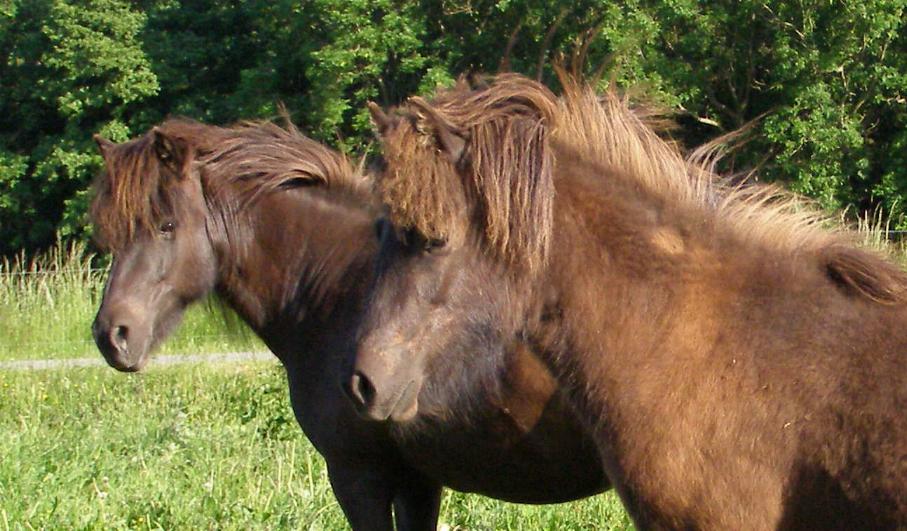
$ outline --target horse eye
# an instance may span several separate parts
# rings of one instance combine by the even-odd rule
[[[374,224],[374,229],[376,238],[380,241],[384,234],[384,230],[386,222],[383,218],[377,220]]]
[[[428,252],[436,251],[442,249],[447,243],[446,239],[430,238],[425,241],[424,249]]]
[[[159,229],[162,234],[168,235],[172,233],[175,229],[175,225],[173,222],[169,221],[168,222],[164,222],[160,227]]]
[[[416,249],[421,247],[421,243],[423,239],[422,234],[413,228],[406,228],[402,233],[399,238],[402,243],[407,247],[411,249]]]
[[[436,251],[442,248],[446,245],[446,239],[432,238],[427,237],[417,230],[413,228],[408,228],[403,234],[402,240],[404,244],[413,251],[419,251],[429,253]]]

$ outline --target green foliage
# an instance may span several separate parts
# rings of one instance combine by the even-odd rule
[[[313,134],[328,140],[339,133],[348,132],[358,136],[359,143],[370,128],[365,102],[375,100],[387,103],[399,101],[415,88],[426,66],[427,58],[422,52],[424,35],[424,11],[415,3],[402,3],[389,0],[357,0],[342,2],[331,0],[315,0],[310,7],[317,14],[319,34],[326,36],[324,45],[311,53],[311,60],[306,71],[314,88],[308,102]]]
[[[0,67],[0,165],[0,196],[4,207],[0,213],[0,252],[51,244],[56,230],[68,235],[80,235],[83,222],[79,214],[84,211],[86,201],[78,196],[102,163],[90,140],[94,131],[112,131],[119,141],[131,133],[123,124],[131,107],[158,91],[157,79],[137,37],[147,18],[124,0],[100,0],[81,2],[35,0],[10,3],[0,24],[0,45],[5,61]],[[68,223],[60,227],[65,212]]]
[[[286,103],[296,122],[317,138],[348,151],[361,151],[372,142],[365,101],[392,105],[415,93],[427,93],[469,71],[494,72],[503,66],[554,83],[550,58],[570,54],[584,41],[588,46],[587,72],[603,65],[606,79],[644,93],[679,112],[679,137],[689,144],[702,142],[758,119],[748,144],[728,162],[729,169],[760,168],[764,180],[779,180],[830,207],[872,212],[877,207],[901,220],[907,188],[907,26],[904,0],[850,0],[789,2],[774,0],[708,3],[697,0],[423,0],[414,3],[389,0],[248,0],[240,3],[221,0],[3,0],[0,11],[0,254],[43,247],[53,242],[56,232],[68,238],[84,237],[85,188],[101,163],[89,139],[97,131],[119,141],[137,135],[169,115],[184,115],[213,123],[275,116],[278,102]]]
[[[128,4],[114,0],[96,0],[87,4],[57,0],[52,5],[50,15],[41,30],[51,47],[43,53],[42,62],[56,72],[45,84],[47,92],[56,102],[58,112],[69,120],[77,120],[94,110],[113,109],[121,112],[121,105],[155,94],[158,88],[157,79],[151,71],[149,62],[136,37],[145,25],[146,15],[132,11]]]

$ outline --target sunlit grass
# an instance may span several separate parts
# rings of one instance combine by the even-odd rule
[[[145,374],[125,375],[106,368],[95,368],[32,372],[0,371],[0,498],[0,529],[347,529],[347,525],[330,489],[323,461],[304,437],[289,408],[284,371],[274,363],[153,367]],[[630,523],[613,493],[559,506],[525,506],[503,503],[478,496],[448,492],[442,503],[442,522],[452,529],[492,530],[626,529]]]
[[[854,231],[859,237],[858,242],[862,245],[890,256],[904,266],[907,261],[907,249],[905,245],[906,240],[900,236],[904,234],[899,232],[898,237],[892,238],[892,220],[886,217],[879,211],[874,214],[871,213],[858,217],[853,227]]]

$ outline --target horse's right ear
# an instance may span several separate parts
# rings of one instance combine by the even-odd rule
[[[111,148],[116,144],[98,134],[93,135],[93,140],[95,141],[102,156],[102,157],[106,158]]]
[[[440,148],[454,165],[458,164],[464,153],[467,142],[467,137],[461,130],[442,116],[423,98],[417,96],[409,99],[410,103],[419,109],[426,122],[423,126],[426,132],[434,135]]]
[[[187,171],[192,161],[192,153],[191,146],[183,139],[169,134],[163,131],[158,127],[154,127],[152,130],[154,150],[161,162],[175,170],[182,176],[187,175]]]

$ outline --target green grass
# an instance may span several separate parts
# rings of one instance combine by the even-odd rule
[[[323,462],[304,437],[290,412],[283,369],[269,363],[153,367],[141,375],[126,375],[104,368],[28,372],[0,371],[0,520],[0,529],[346,529],[346,523],[330,491]],[[447,492],[443,500],[441,521],[454,529],[628,529],[629,522],[613,493],[584,501],[552,506],[525,506],[506,504],[478,496]]]
[[[17,259],[0,261],[0,321],[4,330],[0,337],[0,360],[25,359],[56,359],[100,356],[91,338],[90,326],[99,305],[107,269],[92,267],[92,258],[83,245],[57,246],[47,254],[31,260]],[[190,353],[265,350],[264,346],[235,318],[231,319],[222,309],[213,304],[201,303],[190,308],[178,330],[158,350],[162,353]]]

